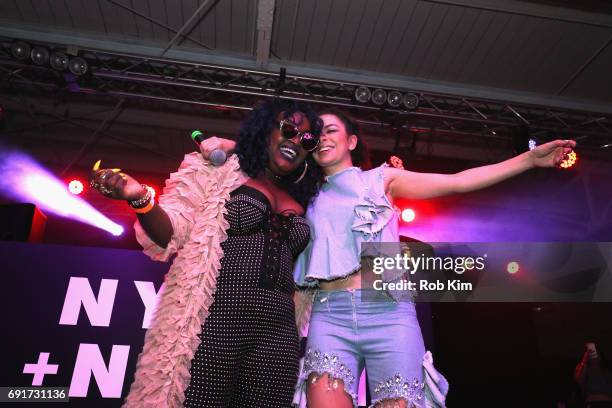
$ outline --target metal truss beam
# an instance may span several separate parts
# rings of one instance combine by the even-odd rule
[[[357,103],[354,99],[355,88],[364,84],[329,80],[261,71],[192,63],[160,58],[150,58],[134,55],[88,50],[81,50],[79,55],[88,61],[90,73],[79,78],[63,75],[49,68],[12,60],[8,48],[9,43],[4,43],[0,50],[0,91],[14,89],[45,89],[49,92],[57,92],[67,88],[94,95],[104,95],[244,110],[250,109],[259,99],[273,97],[288,98],[306,101],[323,106],[336,106],[348,109],[359,119],[377,118],[396,127],[477,136],[509,135],[518,124],[527,124],[532,132],[542,138],[570,136],[581,141],[582,147],[601,148],[611,143],[612,135],[612,114],[581,111],[479,98],[423,92],[418,92],[421,104],[414,110],[391,109]]]

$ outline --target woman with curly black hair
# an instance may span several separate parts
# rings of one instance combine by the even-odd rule
[[[223,141],[215,138],[204,141],[200,146],[202,153],[187,154],[177,173],[171,174],[157,205],[152,189],[116,169],[99,169],[99,161],[93,168],[91,185],[109,198],[127,200],[137,214],[136,235],[148,255],[157,260],[165,261],[177,254],[166,277],[155,317],[145,337],[143,351],[139,357],[134,381],[124,407],[290,407],[298,371],[298,335],[295,322],[292,262],[309,241],[309,227],[302,215],[315,194],[322,174],[309,153],[317,146],[323,123],[308,105],[288,100],[269,100],[256,107],[242,125],[234,154],[221,167],[213,167],[204,158]]]

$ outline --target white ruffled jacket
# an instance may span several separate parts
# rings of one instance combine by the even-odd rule
[[[145,254],[158,261],[167,261],[172,255],[177,254],[165,278],[163,291],[151,324],[145,335],[143,350],[138,358],[134,381],[123,406],[129,408],[150,408],[183,407],[184,393],[189,384],[191,361],[200,343],[199,335],[212,303],[223,252],[220,245],[227,237],[226,230],[230,227],[224,216],[226,212],[225,205],[231,192],[248,179],[240,170],[237,157],[232,155],[222,167],[214,167],[204,160],[199,152],[186,155],[177,172],[171,174],[159,199],[159,204],[169,216],[173,227],[173,236],[166,248],[159,247],[146,234],[137,220],[135,224],[136,238],[143,247]]]

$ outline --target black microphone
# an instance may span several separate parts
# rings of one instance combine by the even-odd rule
[[[209,158],[210,162],[215,166],[220,166],[224,164],[227,158],[226,154],[223,150],[219,149],[215,149],[210,153]],[[192,139],[198,146],[205,140],[211,136],[205,136],[202,132],[198,130],[194,130],[191,134]]]

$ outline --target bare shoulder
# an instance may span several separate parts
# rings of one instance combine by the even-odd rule
[[[263,194],[268,200],[270,204],[274,209],[275,206],[275,198],[273,193],[267,185],[259,180],[253,178],[249,178],[244,184],[257,190]]]
[[[393,167],[383,167],[382,172],[383,170],[383,175],[384,189],[387,194],[389,194],[391,189],[392,184],[395,179],[405,173],[405,170],[401,170]]]

